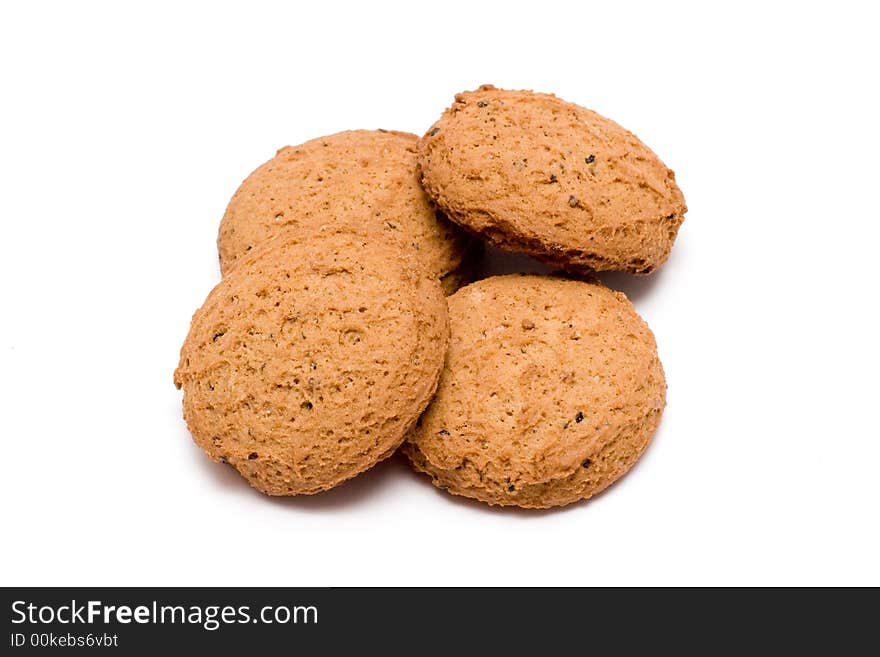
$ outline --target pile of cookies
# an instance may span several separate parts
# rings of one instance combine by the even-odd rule
[[[642,454],[657,428],[665,403],[666,385],[653,334],[624,295],[599,284],[592,272],[613,270],[647,274],[665,262],[687,209],[673,174],[639,139],[606,117],[547,94],[486,87],[460,94],[423,137],[385,130],[345,132],[285,148],[249,176],[234,194],[219,227],[218,247],[223,278],[194,315],[173,380],[184,392],[184,417],[196,443],[213,459],[230,464],[258,490],[271,495],[313,494],[339,485],[401,449],[414,467],[447,491],[497,505],[546,508],[590,498],[622,476]],[[514,274],[479,279],[479,263],[483,243],[536,257],[561,271],[552,276]]]

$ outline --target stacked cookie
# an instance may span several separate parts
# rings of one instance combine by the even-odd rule
[[[223,278],[194,316],[173,380],[184,392],[184,417],[196,442],[213,459],[231,464],[256,488],[270,495],[309,494],[332,488],[392,454],[400,445],[413,466],[447,491],[493,504],[543,509],[593,497],[625,473],[647,447],[665,406],[666,383],[652,333],[623,294],[610,290],[592,278],[592,272],[610,270],[647,274],[665,262],[687,209],[672,172],[635,136],[598,114],[549,95],[484,87],[460,95],[423,137],[388,131],[350,131],[285,148],[249,176],[234,195],[221,222],[218,243]],[[510,275],[478,279],[482,243],[531,255],[561,270],[558,276]]]

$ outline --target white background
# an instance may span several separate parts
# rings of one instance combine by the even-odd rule
[[[375,3],[191,4],[4,3],[0,16],[0,271],[3,285],[0,354],[2,417],[0,583],[7,585],[720,584],[880,584],[877,271],[879,168],[876,21],[865,4],[737,3],[723,11],[712,4],[460,3],[381,5]],[[676,173],[690,209],[668,265],[651,279],[610,276],[607,282],[627,292],[655,331],[668,377],[669,405],[656,440],[631,475],[590,503],[544,513],[498,510],[447,496],[394,459],[334,491],[307,499],[271,500],[251,490],[230,468],[211,462],[194,446],[185,427],[171,376],[192,313],[219,278],[214,239],[226,203],[241,180],[280,146],[345,129],[385,127],[423,133],[459,91],[484,84],[547,91],[602,112],[637,133]]]

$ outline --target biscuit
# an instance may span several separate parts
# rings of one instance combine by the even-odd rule
[[[665,401],[666,385],[653,334],[624,295],[596,283],[530,275],[509,275],[485,279],[464,287],[448,298],[451,341],[437,394],[402,447],[416,469],[430,475],[436,485],[452,493],[494,504],[543,509],[593,497],[623,475],[643,453],[659,424]]]
[[[305,236],[284,231],[241,260],[213,290],[193,317],[173,380],[184,392],[183,415],[196,443],[214,460],[231,463],[255,488],[270,495],[310,494],[328,489],[360,473],[393,453],[436,390],[448,338],[446,306],[441,286],[416,260],[404,255],[398,247],[347,234],[321,233]]]
[[[526,253],[552,265],[574,272],[617,270],[646,274],[665,263],[687,209],[673,173],[635,136],[612,121],[592,111],[547,94],[502,90],[486,85],[474,91],[461,93],[419,142],[418,155],[424,188],[450,219],[504,249]]]
[[[275,157],[256,169],[240,186],[230,201],[220,225],[217,242],[221,268],[224,275],[231,270],[237,259],[284,227],[307,231],[327,224],[339,229],[349,228],[372,237],[376,242],[395,241],[416,254],[425,268],[441,278],[450,277],[443,286],[454,292],[456,274],[469,245],[469,238],[437,211],[419,184],[416,163],[417,136],[403,132],[355,130],[315,139],[298,146],[281,148]]]

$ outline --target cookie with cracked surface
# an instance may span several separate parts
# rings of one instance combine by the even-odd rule
[[[420,185],[416,165],[417,136],[408,133],[380,130],[353,130],[315,139],[301,145],[279,149],[276,156],[256,169],[240,186],[229,203],[220,225],[217,242],[221,268],[224,275],[230,271],[241,256],[284,228],[292,228],[306,232],[325,224],[366,234],[379,242],[392,241],[413,252],[425,268],[444,280],[444,287],[450,293],[456,288],[458,271],[471,239],[436,210]]]
[[[251,252],[215,287],[193,317],[173,380],[183,390],[183,415],[196,443],[213,459],[233,465],[256,489],[271,495],[311,494],[334,487],[392,454],[429,401],[436,388],[448,340],[447,310],[441,286],[416,260],[402,254],[398,246],[378,244],[368,238],[343,234],[291,235],[284,232]]]
[[[548,94],[503,90],[485,85],[474,91],[457,94],[453,104],[419,141],[419,160],[424,188],[450,219],[504,249],[526,253],[553,265],[572,272],[619,270],[642,274],[649,273],[665,263],[687,209],[673,174],[645,144],[621,126],[597,113]]]
[[[666,385],[653,334],[624,295],[596,283],[531,275],[510,275],[485,279],[464,287],[449,298],[450,344],[437,393],[402,447],[416,470],[429,474],[437,487],[491,504],[541,508],[565,505],[594,496],[622,476],[643,453],[658,426],[665,403]]]

